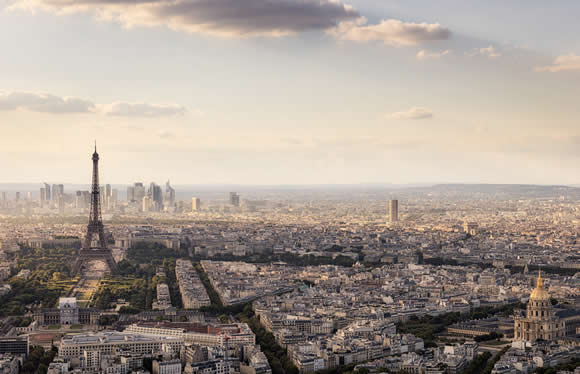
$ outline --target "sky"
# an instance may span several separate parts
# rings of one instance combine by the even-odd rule
[[[580,2],[573,0],[550,2],[543,0],[327,0],[0,0],[0,182],[89,183],[92,147],[96,139],[101,157],[101,181],[108,184],[172,180],[176,184],[340,184],[363,183],[499,183],[580,184],[580,22]]]

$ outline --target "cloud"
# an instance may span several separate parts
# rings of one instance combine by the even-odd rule
[[[559,56],[555,59],[552,65],[541,67],[537,67],[535,70],[539,72],[546,72],[546,71],[555,73],[558,72],[572,71],[573,72],[580,72],[580,57],[574,54],[565,55]]]
[[[110,116],[129,117],[148,117],[152,118],[157,117],[163,117],[184,115],[186,111],[185,107],[175,104],[157,104],[137,103],[118,102],[108,105],[103,105],[102,112],[106,115]]]
[[[0,110],[8,111],[13,110],[25,110],[34,112],[53,113],[89,113],[95,111],[95,104],[90,101],[72,97],[61,97],[44,93],[18,92],[9,92],[5,93],[0,93]]]
[[[445,40],[451,38],[451,32],[446,28],[437,23],[433,24],[421,23],[409,23],[394,19],[382,20],[379,24],[373,25],[368,25],[366,17],[361,17],[354,21],[345,21],[329,31],[330,34],[341,40],[345,40],[362,42],[371,41],[380,41],[387,45],[396,47],[417,45],[425,42],[439,40]]]
[[[149,118],[166,117],[182,115],[186,114],[186,108],[177,104],[160,104],[138,103],[117,102],[110,104],[100,105],[88,100],[71,97],[61,97],[56,95],[44,93],[22,92],[0,92],[0,111],[10,111],[21,110],[35,112],[58,114],[75,113],[84,113],[101,114],[109,116],[128,117],[142,117]],[[203,113],[200,111],[194,111],[195,113]]]
[[[407,111],[391,113],[389,117],[394,119],[409,120],[413,120],[430,119],[434,117],[432,111],[426,108],[417,107],[413,107]]]
[[[52,11],[59,14],[82,12],[92,12],[102,19],[122,22],[126,27],[141,26],[165,26],[175,30],[229,37],[270,36],[284,36],[312,30],[326,30],[336,26],[342,22],[359,18],[360,14],[350,6],[343,4],[337,0],[16,0],[15,5],[11,8],[40,9]]]
[[[473,49],[471,53],[467,54],[471,57],[481,55],[481,56],[485,56],[489,58],[496,58],[501,56],[501,53],[497,52],[494,47],[490,45],[490,46],[483,48],[477,48]]]
[[[174,133],[168,130],[164,129],[160,130],[157,133],[159,137],[165,139],[172,138],[175,136]]]
[[[449,54],[450,52],[451,51],[447,50],[439,52],[430,52],[425,50],[421,50],[417,53],[416,58],[420,60],[435,59],[439,59],[444,56]]]

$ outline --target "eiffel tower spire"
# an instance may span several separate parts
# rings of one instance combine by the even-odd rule
[[[90,211],[86,237],[75,264],[74,272],[76,273],[82,270],[83,265],[93,260],[100,260],[106,263],[110,271],[114,271],[116,266],[112,254],[111,250],[107,248],[107,243],[105,237],[101,213],[99,177],[98,169],[99,155],[97,151],[95,140],[95,149],[92,155],[93,167],[92,178]],[[98,239],[98,245],[93,246],[93,238]]]
[[[87,249],[91,248],[93,236],[97,234],[99,242],[98,248],[105,249],[107,248],[104,232],[104,226],[102,222],[100,199],[100,192],[98,168],[99,155],[96,148],[96,141],[95,144],[95,150],[92,156],[93,166],[90,209],[89,222],[87,228],[87,234],[85,239],[84,248]]]

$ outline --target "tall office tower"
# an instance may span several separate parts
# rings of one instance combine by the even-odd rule
[[[142,182],[137,182],[135,183],[134,184],[134,200],[140,203],[141,203],[143,199],[145,196],[145,188]]]
[[[75,207],[78,209],[87,209],[90,205],[90,200],[91,200],[89,191],[76,191],[75,202]]]
[[[33,200],[32,199],[32,192],[28,191],[26,195],[26,199],[29,201]]]
[[[20,192],[16,192],[15,195],[15,201],[19,201],[20,199]]]
[[[153,182],[151,182],[148,192],[148,196],[149,196],[152,202],[153,208],[156,211],[160,211],[163,205],[163,196],[161,187],[157,185]]]
[[[58,201],[58,197],[61,195],[64,195],[64,185],[62,184],[53,184],[52,187],[52,200],[57,201]]]
[[[59,195],[57,201],[59,212],[60,216],[64,215],[65,211],[65,200],[64,195]]]
[[[40,203],[40,207],[43,208],[45,204],[46,200],[46,189],[43,187],[41,187],[40,190],[40,198],[39,196]]]
[[[110,184],[106,184],[105,186],[104,195],[104,203],[106,208],[109,209],[110,209],[110,200],[112,193],[112,188]]]
[[[115,209],[117,205],[118,197],[118,189],[112,189],[111,191],[111,195],[109,201],[109,208],[111,209]]]
[[[82,193],[84,204],[84,209],[86,209],[90,207],[91,201],[91,192],[89,191],[82,191]]]
[[[6,201],[7,199],[7,197],[6,192],[2,192],[2,201]]]
[[[392,222],[396,222],[399,220],[398,201],[399,200],[390,200],[389,203],[389,221]]]
[[[100,195],[99,195],[101,207],[102,209],[106,208],[106,204],[105,199],[106,199],[105,192],[105,187],[106,186],[102,185],[100,186],[99,187]]]
[[[174,204],[175,200],[175,191],[171,186],[169,180],[166,182],[165,191],[165,200],[167,205],[171,206]]]
[[[49,184],[48,183],[44,183],[45,193],[45,199],[46,201],[50,201],[51,199],[51,188]]]
[[[192,200],[192,211],[199,211],[201,208],[201,203],[200,198],[193,197]]]
[[[76,191],[75,196],[75,208],[78,209],[84,209],[84,204],[83,198],[82,191]]]
[[[240,203],[240,196],[235,192],[230,192],[229,196],[229,200],[230,204],[236,207],[239,207]]]
[[[107,246],[101,212],[98,167],[99,156],[95,146],[95,150],[92,156],[93,167],[89,221],[87,228],[87,234],[72,271],[76,274],[82,271],[84,266],[95,260],[100,260],[106,263],[112,273],[116,268],[116,264],[111,251]],[[94,242],[99,244],[93,246],[93,238],[96,239]]]
[[[129,202],[136,201],[135,196],[135,187],[133,186],[128,186],[127,189],[127,201]]]
[[[144,196],[142,200],[142,210],[143,212],[147,212],[151,211],[153,203],[151,198],[148,194],[147,196]]]

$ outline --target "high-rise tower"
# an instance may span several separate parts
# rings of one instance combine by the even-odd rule
[[[102,221],[101,212],[100,189],[99,185],[98,166],[99,156],[95,146],[95,150],[92,156],[93,166],[91,195],[90,198],[90,209],[89,222],[87,226],[87,234],[81,250],[75,264],[73,271],[77,273],[82,270],[83,266],[93,260],[99,260],[105,262],[111,272],[115,270],[116,266],[111,250],[107,248],[107,243],[105,238],[104,227]],[[99,244],[93,245],[95,241]]]
[[[399,213],[398,204],[398,200],[389,200],[388,206],[389,208],[389,221],[391,222],[395,222],[399,221],[399,216],[398,211]]]

